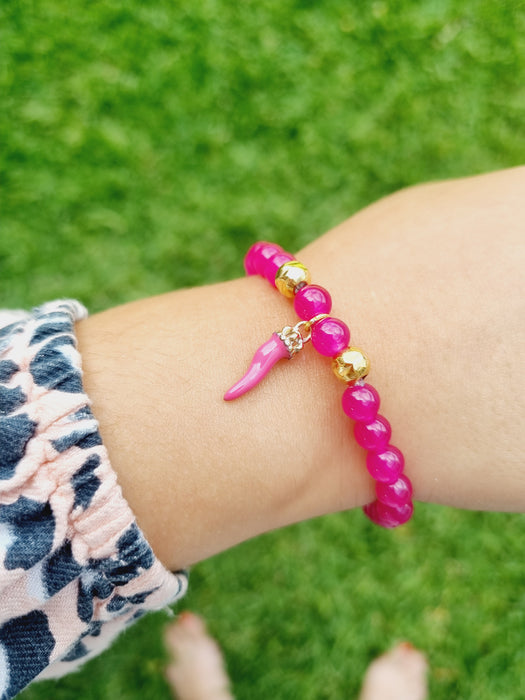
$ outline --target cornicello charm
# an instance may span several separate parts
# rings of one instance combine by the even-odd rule
[[[280,359],[290,359],[298,353],[311,338],[311,329],[313,324],[326,316],[323,314],[308,321],[302,321],[293,326],[286,326],[279,332],[273,333],[269,339],[259,347],[254,356],[248,370],[242,378],[225,393],[224,400],[229,401],[236,399],[249,391],[259,383]]]

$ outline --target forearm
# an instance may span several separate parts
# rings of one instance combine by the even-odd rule
[[[359,449],[346,431],[348,424],[340,418],[340,390],[309,351],[289,362],[281,362],[258,388],[235,402],[225,403],[222,394],[245,370],[258,344],[293,317],[293,309],[260,280],[252,278],[169,294],[120,307],[91,318],[77,327],[83,356],[87,389],[94,401],[94,411],[100,421],[102,434],[124,491],[157,555],[171,567],[190,564],[261,532],[336,509],[362,504],[372,497],[372,487],[359,463]],[[335,453],[353,465],[340,473]],[[346,481],[335,503],[334,484]],[[334,450],[334,440],[340,442],[340,450]]]
[[[170,568],[190,564],[263,531],[324,513],[361,505],[373,499],[373,485],[364,467],[364,453],[354,442],[349,420],[339,407],[343,386],[332,374],[329,361],[308,348],[291,362],[281,362],[258,388],[235,402],[224,403],[223,392],[243,373],[256,348],[274,331],[295,320],[292,305],[261,280],[250,278],[213,286],[181,291],[119,307],[87,319],[77,326],[88,394],[92,396],[101,431],[124,492],[156,553]],[[523,432],[523,372],[517,368],[523,339],[521,279],[523,266],[524,174],[523,170],[408,190],[371,206],[308,246],[296,256],[311,269],[313,281],[330,289],[334,302],[333,314],[345,320],[352,330],[352,342],[364,349],[372,360],[370,379],[382,395],[382,410],[393,426],[393,442],[403,450],[417,499],[474,508],[523,510],[525,495],[520,443]]]

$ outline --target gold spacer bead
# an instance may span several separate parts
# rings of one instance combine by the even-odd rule
[[[303,286],[310,283],[311,278],[309,270],[303,264],[298,261],[290,261],[282,265],[276,273],[275,282],[278,291],[286,297],[293,298],[299,285]]]
[[[366,377],[370,369],[370,362],[367,356],[358,347],[349,347],[343,351],[340,355],[334,358],[332,362],[332,367],[335,375],[344,382],[351,382]]]

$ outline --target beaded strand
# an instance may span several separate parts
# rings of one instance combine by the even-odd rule
[[[376,388],[363,380],[369,373],[370,363],[367,357],[359,348],[350,346],[350,330],[344,322],[331,316],[332,301],[329,292],[321,286],[310,283],[310,274],[307,268],[276,244],[259,241],[250,248],[244,260],[247,275],[260,275],[266,279],[285,296],[293,299],[294,309],[301,320],[309,324],[312,344],[318,353],[331,358],[334,374],[348,385],[342,396],[343,412],[354,421],[354,433],[357,443],[367,451],[366,466],[375,483],[376,500],[362,508],[370,520],[383,527],[392,528],[408,522],[413,513],[412,486],[408,477],[403,473],[404,459],[402,452],[390,443],[391,427],[387,419],[379,414],[380,398]]]

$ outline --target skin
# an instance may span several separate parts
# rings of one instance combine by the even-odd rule
[[[261,279],[249,277],[217,285],[178,291],[113,308],[79,323],[77,328],[84,369],[84,382],[121,487],[157,556],[171,569],[189,565],[265,531],[322,514],[360,506],[374,499],[373,483],[365,469],[365,453],[353,440],[351,422],[343,413],[339,402],[345,386],[331,373],[330,362],[309,347],[290,362],[282,360],[256,389],[232,403],[223,402],[223,393],[244,373],[257,347],[275,331],[296,320],[292,304]],[[313,282],[327,287],[333,298],[332,314],[346,321],[352,332],[351,344],[361,347],[372,360],[369,380],[381,394],[381,411],[393,426],[392,442],[403,451],[416,499],[464,508],[511,511],[525,511],[525,475],[521,444],[525,429],[525,393],[522,348],[525,341],[523,277],[525,266],[525,167],[470,178],[415,187],[389,196],[355,215],[296,254],[310,268]]]

